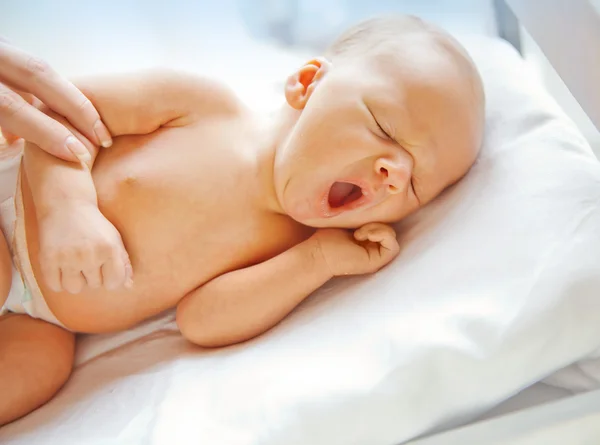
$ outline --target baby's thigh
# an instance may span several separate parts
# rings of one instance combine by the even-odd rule
[[[0,426],[27,414],[50,400],[69,378],[72,369],[75,346],[74,334],[50,323],[20,314],[9,314],[0,317],[0,395]]]

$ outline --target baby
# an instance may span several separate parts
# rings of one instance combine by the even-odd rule
[[[82,165],[66,163],[29,144],[25,146],[18,184],[2,205],[2,227],[8,244],[0,243],[0,302],[6,314],[0,319],[0,425],[14,420],[48,401],[69,378],[73,362],[75,333],[100,333],[125,329],[175,306],[177,323],[185,339],[208,348],[249,340],[274,326],[316,289],[335,276],[373,273],[391,261],[400,251],[393,228],[388,226],[428,203],[467,172],[479,152],[483,133],[484,97],[479,75],[463,48],[443,31],[412,17],[387,17],[364,22],[348,30],[319,58],[308,61],[287,79],[284,106],[275,116],[259,116],[243,106],[231,91],[214,81],[165,70],[87,80],[77,84],[98,110],[115,139],[113,147],[100,151],[81,136],[91,155]]]

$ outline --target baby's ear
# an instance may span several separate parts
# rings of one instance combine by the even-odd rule
[[[306,63],[297,71],[288,77],[285,88],[285,96],[287,101],[290,106],[298,110],[302,110],[319,82],[329,70],[331,65],[325,58],[318,58],[310,60]]]

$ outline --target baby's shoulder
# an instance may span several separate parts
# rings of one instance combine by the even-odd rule
[[[244,111],[244,105],[234,90],[221,81],[213,77],[205,76],[188,72],[171,70],[166,70],[160,74],[165,82],[176,83],[181,94],[185,95],[190,103],[190,108],[193,113],[200,115],[233,114],[238,114]]]

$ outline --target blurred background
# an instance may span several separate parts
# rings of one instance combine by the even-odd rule
[[[477,34],[495,37],[506,31],[498,27],[498,0],[176,0],[4,0],[0,0],[0,34],[25,49],[45,59],[65,75],[72,77],[87,74],[130,70],[159,65],[176,67],[218,76],[236,82],[247,100],[260,104],[265,94],[253,88],[257,80],[279,88],[290,70],[296,67],[300,58],[317,55],[330,40],[346,27],[362,19],[384,12],[397,12],[414,14],[440,25],[458,36]],[[596,152],[600,154],[600,134],[587,117],[535,43],[523,29],[517,29],[522,53],[529,66],[589,140]],[[269,61],[276,55],[278,63],[270,66]],[[290,58],[287,63],[281,61],[288,53]],[[600,7],[600,0],[589,0]]]

